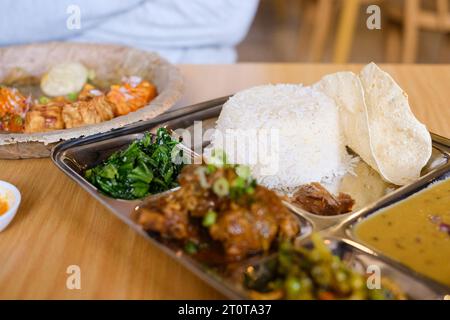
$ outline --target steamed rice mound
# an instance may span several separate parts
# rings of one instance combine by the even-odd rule
[[[226,152],[228,160],[233,163],[248,164],[258,182],[268,187],[288,192],[293,190],[300,185],[313,181],[322,182],[330,182],[333,178],[344,175],[349,170],[351,163],[351,158],[346,151],[345,144],[339,123],[338,108],[333,100],[318,90],[300,85],[284,84],[258,86],[239,92],[226,102],[218,119],[215,133],[209,150],[216,149],[222,149]],[[271,129],[274,136],[269,133]]]

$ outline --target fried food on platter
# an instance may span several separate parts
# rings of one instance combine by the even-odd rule
[[[157,94],[156,87],[151,83],[137,76],[124,77],[120,83],[112,84],[109,89],[100,89],[90,82],[93,78],[88,69],[79,63],[63,63],[52,67],[41,79],[41,89],[44,95],[32,98],[30,95],[27,99],[21,94],[18,88],[9,88],[0,86],[0,131],[35,133],[42,128],[42,132],[67,128],[75,128],[87,125],[97,124],[134,111],[146,106]],[[29,110],[33,111],[29,116],[25,116]]]
[[[4,87],[0,86],[0,131],[21,132],[23,129],[23,121],[25,114],[28,110],[30,105],[31,99],[27,98],[20,93],[16,88],[12,88]]]
[[[124,79],[124,83],[120,85],[112,85],[109,92],[107,94],[108,99],[115,107],[115,116],[125,115],[133,111],[135,111],[147,105],[157,94],[156,87],[148,81],[142,80],[138,77],[130,77]]]
[[[104,93],[98,89],[93,85],[89,83],[86,83],[83,88],[78,95],[78,100],[82,100],[83,101],[87,100],[104,95]]]
[[[25,119],[25,133],[31,133],[44,132],[56,130],[64,129],[64,122],[62,116],[62,109],[63,103],[54,102],[44,105],[36,105],[31,108],[27,113]]]
[[[85,125],[94,124],[100,123],[104,121],[111,120],[114,116],[113,107],[108,101],[105,96],[98,96],[86,101],[79,101],[72,103],[66,104],[63,106],[62,113],[63,120],[66,128],[73,128],[80,127]]]

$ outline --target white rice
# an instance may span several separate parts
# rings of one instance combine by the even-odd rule
[[[330,182],[336,177],[342,176],[351,169],[352,157],[347,153],[342,133],[340,129],[338,109],[334,101],[318,90],[300,85],[284,84],[259,86],[239,92],[226,102],[219,117],[209,150],[204,153],[207,159],[212,149],[224,149],[230,162],[250,165],[253,173],[258,182],[270,188],[291,192],[299,185],[312,182]],[[279,139],[267,138],[268,132],[273,128]],[[238,136],[235,131],[231,132],[230,128],[238,131]],[[258,137],[255,132],[262,135]]]

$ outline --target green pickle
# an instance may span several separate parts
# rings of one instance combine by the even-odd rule
[[[405,298],[395,286],[388,288],[383,286],[379,289],[369,289],[366,284],[366,277],[352,270],[337,256],[331,252],[319,235],[312,234],[312,248],[296,247],[292,244],[287,242],[282,243],[276,255],[267,262],[257,265],[250,269],[251,273],[247,272],[244,278],[244,285],[250,292],[250,296],[256,299],[272,298],[309,300],[314,299],[326,300],[347,299],[365,299],[370,300],[401,299]]]

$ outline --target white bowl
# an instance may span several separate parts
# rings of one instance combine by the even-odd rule
[[[13,185],[7,182],[0,180],[0,199],[7,201],[8,205],[8,211],[0,215],[0,232],[4,230],[9,224],[15,216],[21,201],[21,195],[18,189]]]

